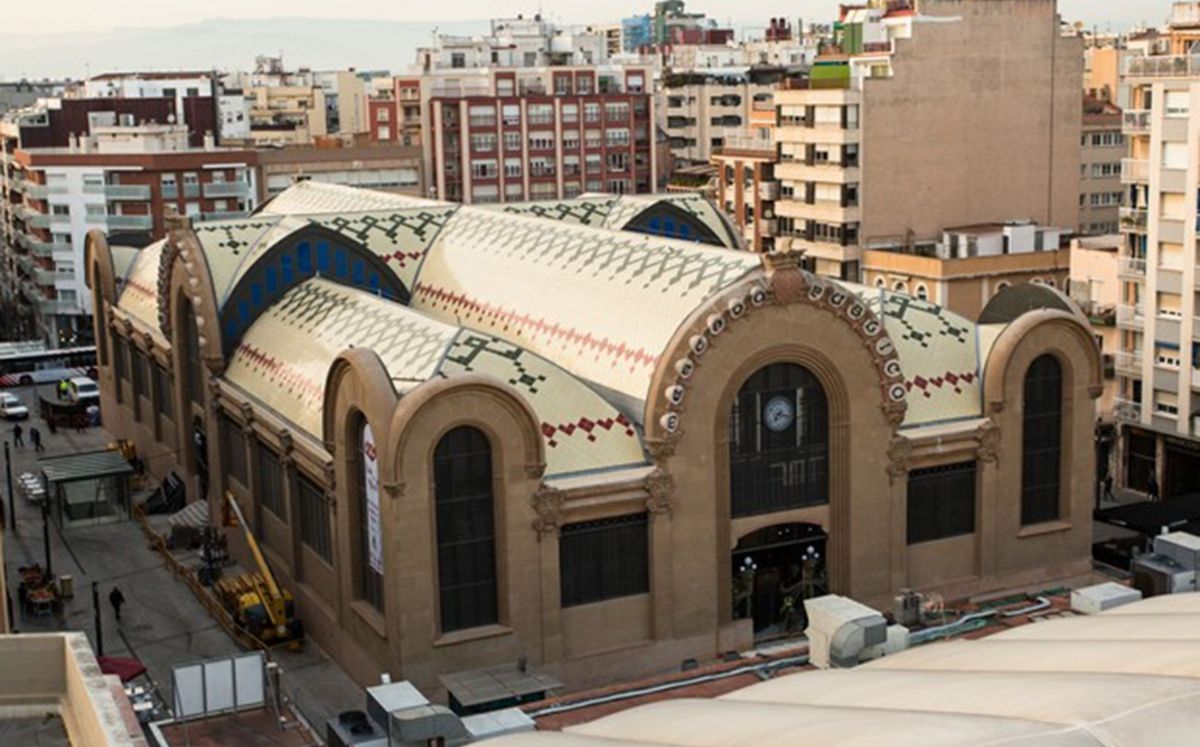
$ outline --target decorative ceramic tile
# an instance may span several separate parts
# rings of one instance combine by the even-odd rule
[[[129,269],[118,297],[117,307],[123,311],[145,331],[149,332],[161,340],[165,339],[162,333],[158,316],[158,282],[159,264],[166,241],[162,240],[150,245],[138,252],[136,258]]]

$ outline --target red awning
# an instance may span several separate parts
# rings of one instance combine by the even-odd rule
[[[122,683],[126,683],[146,673],[146,669],[138,659],[122,657],[100,656],[98,660],[102,673],[106,674],[117,675]]]

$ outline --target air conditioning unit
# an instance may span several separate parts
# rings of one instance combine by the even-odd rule
[[[829,595],[804,601],[808,620],[806,634],[809,640],[810,663],[819,668],[849,668],[861,663],[864,649],[885,644],[888,639],[887,621],[879,612],[851,599],[835,595]]]
[[[1178,593],[1195,590],[1195,569],[1185,567],[1169,556],[1156,553],[1142,555],[1134,559],[1131,566],[1134,587],[1146,597]]]
[[[1153,548],[1155,553],[1169,557],[1186,569],[1195,570],[1200,568],[1200,537],[1186,532],[1174,532],[1154,537]]]
[[[1071,610],[1081,614],[1094,614],[1142,599],[1143,593],[1136,589],[1113,582],[1109,582],[1071,591]]]
[[[922,608],[923,598],[921,594],[910,589],[902,589],[899,595],[894,598],[894,616],[898,624],[911,628],[920,625],[922,621]]]

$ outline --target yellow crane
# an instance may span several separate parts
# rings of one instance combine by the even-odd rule
[[[213,587],[238,624],[266,645],[285,642],[298,646],[303,636],[303,625],[295,616],[293,598],[288,592],[280,588],[233,494],[226,490],[225,501],[234,516],[226,518],[226,524],[241,526],[258,570],[218,581]],[[236,521],[228,520],[235,517]]]

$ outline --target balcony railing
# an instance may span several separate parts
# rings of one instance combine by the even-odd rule
[[[1141,327],[1144,323],[1144,314],[1143,309],[1140,305],[1118,304],[1117,309],[1117,325]]]
[[[1114,354],[1114,363],[1117,370],[1130,375],[1141,376],[1143,358],[1140,352],[1118,352]]]
[[[184,183],[183,188],[183,195],[187,198],[194,198],[200,196],[201,189],[199,183]]]
[[[243,211],[212,211],[193,217],[201,222],[231,220],[246,217],[247,213]]]
[[[1114,399],[1114,416],[1118,419],[1130,421],[1140,421],[1141,417],[1141,404],[1135,401],[1119,398]]]
[[[151,199],[151,189],[149,185],[130,185],[106,184],[104,188],[104,192],[106,199],[113,201],[125,200],[138,201],[147,201]]]
[[[1137,278],[1144,278],[1146,273],[1146,260],[1126,257],[1122,257],[1119,261],[1118,271],[1121,276],[1131,276]]]
[[[1121,182],[1127,184],[1148,183],[1150,174],[1150,166],[1149,161],[1141,159],[1133,159],[1128,158],[1122,159],[1121,172]]]
[[[1149,110],[1125,110],[1122,117],[1124,134],[1145,134],[1150,131],[1151,113]]]
[[[1200,56],[1194,55],[1166,55],[1162,56],[1152,56],[1130,57],[1126,64],[1126,76],[1134,78],[1177,78],[1200,77]]]
[[[1147,225],[1148,217],[1147,209],[1139,208],[1122,207],[1119,212],[1121,227],[1126,230],[1145,230]]]
[[[153,218],[149,215],[107,215],[106,220],[108,230],[151,230],[153,226]]]
[[[203,184],[203,193],[206,198],[213,198],[240,197],[249,194],[249,183],[245,181],[232,181],[228,182],[212,182]]]

